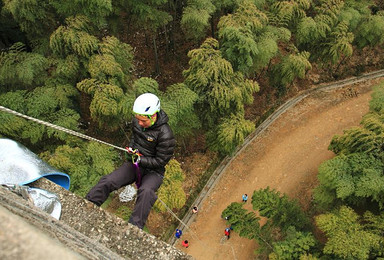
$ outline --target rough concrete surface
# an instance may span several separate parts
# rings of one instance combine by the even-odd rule
[[[59,221],[34,206],[20,196],[0,186],[0,259],[102,259],[193,259],[174,247],[166,243],[113,215],[44,178],[43,177],[29,186],[47,190],[58,195],[62,205],[62,213]]]

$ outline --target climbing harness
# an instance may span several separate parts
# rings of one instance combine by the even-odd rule
[[[136,185],[138,190],[141,185],[141,181],[142,177],[140,169],[138,165],[141,159],[142,154],[140,153],[138,149],[133,149],[130,147],[126,147],[126,150],[131,156],[132,163],[135,170],[136,176]]]
[[[140,160],[140,155],[134,154],[132,157],[133,166],[135,170],[136,174],[136,183],[135,181],[137,188],[138,189],[139,189],[141,185],[142,176],[141,173],[140,169],[138,164]]]

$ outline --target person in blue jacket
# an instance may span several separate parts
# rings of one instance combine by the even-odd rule
[[[180,238],[182,234],[182,230],[178,229],[176,229],[175,236],[178,240]]]
[[[242,201],[246,203],[248,199],[248,195],[247,194],[243,194],[242,197]]]

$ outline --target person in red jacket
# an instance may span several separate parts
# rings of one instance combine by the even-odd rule
[[[182,244],[185,248],[188,248],[189,247],[189,243],[188,240],[184,240],[183,239]]]
[[[142,229],[143,229],[152,207],[157,199],[156,193],[163,181],[165,171],[165,167],[172,157],[174,152],[175,140],[173,133],[168,123],[168,116],[160,107],[160,100],[156,95],[149,93],[145,93],[136,98],[133,108],[134,117],[132,121],[132,134],[129,146],[126,150],[132,158],[110,174],[104,176],[99,180],[98,184],[93,187],[86,196],[88,200],[99,206],[106,200],[111,192],[134,182],[138,188],[136,203],[133,211],[128,222]]]
[[[231,232],[230,228],[226,228],[224,232],[225,233],[225,237],[226,235],[228,240],[230,237],[230,230]]]

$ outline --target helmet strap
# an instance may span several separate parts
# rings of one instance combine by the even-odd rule
[[[149,118],[151,122],[151,126],[154,125],[155,121],[156,123],[157,117],[157,113],[153,114],[152,116],[148,116],[148,118]]]

